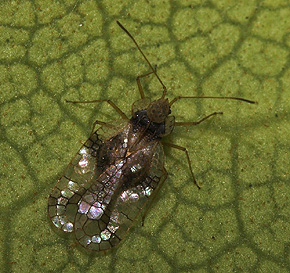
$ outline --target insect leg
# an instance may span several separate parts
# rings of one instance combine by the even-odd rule
[[[147,73],[143,75],[137,76],[136,80],[137,82],[138,87],[141,98],[142,99],[146,98],[145,97],[144,93],[140,80],[142,78],[148,76],[153,73],[154,73],[154,72],[151,72]],[[157,66],[155,66],[154,69],[155,69],[155,74],[157,71]]]
[[[175,121],[174,126],[182,126],[197,125],[206,120],[212,116],[218,115],[219,114],[223,114],[223,112],[215,112],[205,117],[198,121],[194,122],[176,122]]]
[[[164,174],[164,176],[163,176],[161,181],[160,181],[158,186],[156,190],[155,190],[153,195],[150,199],[148,205],[147,204],[146,209],[142,217],[142,226],[144,226],[144,221],[147,214],[154,200],[162,186],[168,175],[168,174],[165,168],[163,168],[162,171]]]
[[[114,103],[111,100],[107,99],[102,99],[104,100],[100,100],[84,101],[72,101],[66,100],[67,103],[77,104],[80,103],[91,103],[106,102],[112,107],[116,110],[116,111],[123,119],[128,120],[129,120],[129,119],[123,111]]]
[[[131,39],[137,48],[138,50],[141,54],[151,69],[153,74],[155,75],[162,86],[163,87],[163,91],[162,98],[164,98],[167,92],[167,90],[166,86],[165,86],[160,78],[147,58],[143,52],[134,38],[124,26],[118,21],[115,22],[119,25],[119,26]]]
[[[184,147],[170,143],[164,142],[161,143],[171,148],[174,148],[182,151],[185,152],[187,158],[188,164],[193,180],[194,184],[198,187],[199,190],[201,188],[197,183],[192,170],[191,163],[187,149]]]
[[[90,134],[91,135],[95,132],[95,128],[97,125],[106,126],[104,127],[109,127],[113,128],[114,126],[108,123],[101,121],[97,120],[95,121],[94,121],[92,130]]]

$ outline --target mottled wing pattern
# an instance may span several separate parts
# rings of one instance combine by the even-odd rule
[[[128,177],[128,168],[134,172],[134,168],[144,168],[138,164],[130,164],[130,156],[118,161],[114,166],[109,167],[83,195],[79,203],[79,209],[76,215],[75,224],[75,232],[76,238],[82,246],[89,249],[99,251],[109,249],[116,245],[122,240],[141,210],[145,205],[153,191],[157,188],[158,184],[164,176],[163,157],[163,147],[159,142],[155,142],[151,147],[143,147],[147,149],[150,157],[150,162],[146,169],[146,177],[139,183],[130,187],[126,186],[122,182],[118,185],[119,181],[125,181]],[[144,154],[144,150],[140,149],[136,153]]]
[[[119,129],[111,127],[110,137],[99,133],[103,131],[109,132],[102,127],[92,134],[73,159],[49,196],[48,205],[48,213],[52,222],[56,227],[65,232],[75,232],[76,238],[83,247],[97,251],[109,249],[118,244],[128,230],[154,190],[164,175],[164,158],[162,145],[157,141],[153,142],[129,156],[125,156],[129,138],[133,131],[129,122],[125,127],[119,123]],[[143,171],[142,181],[135,183],[138,179],[129,180],[131,176]],[[147,161],[146,167],[138,159],[142,160],[144,156]],[[133,154],[135,159],[133,163]]]
[[[62,177],[58,181],[51,193],[48,200],[48,214],[53,224],[58,228],[65,232],[73,232],[74,228],[74,221],[78,208],[78,203],[82,196],[90,186],[93,180],[97,175],[99,168],[96,163],[96,157],[98,156],[100,147],[107,138],[108,137],[98,133],[103,131],[103,128],[101,127],[91,135],[72,160],[67,167]],[[117,134],[120,127],[124,126],[122,122],[119,122],[119,126],[110,125],[111,135],[114,130]],[[104,164],[100,167],[106,168]]]

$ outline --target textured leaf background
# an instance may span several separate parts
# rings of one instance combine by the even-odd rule
[[[73,0],[55,1],[38,0],[34,1],[0,1],[0,106],[1,142],[0,173],[1,197],[0,201],[1,251],[0,269],[7,272],[289,272],[290,213],[289,136],[290,77],[289,58],[290,36],[290,2],[285,0],[244,1],[232,0],[204,1],[199,0],[129,1],[112,0],[94,1],[77,1]],[[178,121],[194,121],[214,111],[223,111],[225,115],[216,117],[195,127],[177,128],[167,141],[187,147],[196,177],[202,188],[199,192],[192,183],[183,152],[166,149],[168,178],[148,214],[143,228],[139,218],[119,248],[106,255],[86,252],[77,245],[73,237],[60,234],[50,225],[46,210],[48,195],[68,163],[88,136],[95,119],[107,121],[117,118],[117,114],[105,104],[76,106],[65,103],[65,99],[78,100],[109,98],[130,115],[130,105],[139,98],[135,77],[150,70],[131,41],[115,23],[116,19],[120,20],[136,38],[152,63],[158,65],[158,71],[168,89],[168,98],[183,95],[239,96],[258,101],[258,105],[229,101],[196,100],[180,101],[173,106],[172,110]],[[162,89],[153,76],[142,81],[146,94],[152,98],[160,97]]]

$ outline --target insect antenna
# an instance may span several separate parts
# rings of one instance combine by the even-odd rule
[[[206,96],[177,96],[179,97],[175,97],[169,104],[171,107],[172,105],[172,104],[181,99],[222,99],[237,100],[252,104],[258,104],[258,102],[242,98],[236,97],[224,97]]]
[[[164,99],[166,95],[167,91],[167,89],[158,75],[156,71],[156,69],[154,69],[150,62],[141,49],[137,42],[134,38],[124,26],[117,20],[118,21],[116,21],[120,28],[129,36],[136,46],[139,51],[142,55],[145,60],[148,64],[151,69],[153,74],[155,75],[162,86],[163,88],[163,93],[161,98]],[[257,102],[250,100],[242,98],[236,97],[220,97],[202,96],[179,96],[175,98],[168,104],[171,106],[172,106],[172,104],[181,99],[190,99],[188,98],[195,99],[199,99],[203,98],[212,99],[222,99],[237,100],[252,104],[257,104]]]
[[[129,36],[136,46],[139,51],[142,55],[146,62],[147,62],[153,73],[155,75],[162,86],[163,88],[163,93],[161,99],[165,98],[167,91],[167,90],[166,86],[165,86],[153,67],[143,52],[134,38],[124,26],[118,21],[116,21],[117,23],[124,32]]]

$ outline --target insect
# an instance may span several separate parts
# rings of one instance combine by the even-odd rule
[[[119,244],[144,206],[148,207],[143,216],[143,220],[148,209],[167,176],[167,172],[164,166],[164,160],[163,145],[184,151],[193,181],[199,187],[194,177],[189,156],[186,148],[164,142],[162,138],[170,134],[175,126],[196,125],[217,114],[223,114],[219,112],[215,112],[196,122],[175,122],[175,118],[171,115],[171,106],[181,99],[207,98],[216,99],[227,99],[243,101],[249,103],[256,103],[242,98],[230,97],[191,97],[179,96],[170,101],[165,97],[167,92],[166,88],[159,76],[133,37],[118,20],[118,25],[131,39],[151,69],[149,73],[137,77],[137,84],[141,98],[132,105],[132,115],[130,119],[110,100],[98,100],[82,102],[67,101],[73,103],[87,103],[106,102],[121,115],[121,121],[108,123],[97,120],[93,126],[100,125],[97,130],[93,130],[90,136],[69,164],[64,173],[53,189],[48,200],[48,215],[55,227],[67,233],[74,232],[77,241],[86,249],[97,251],[107,250]],[[152,74],[156,76],[163,89],[162,97],[153,101],[146,97],[140,82],[141,78]]]

